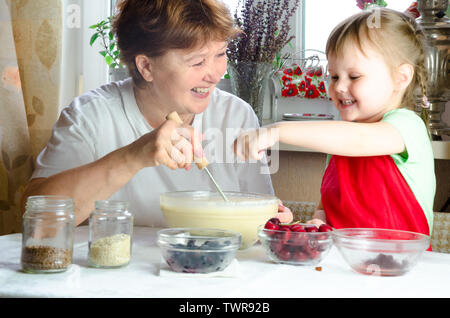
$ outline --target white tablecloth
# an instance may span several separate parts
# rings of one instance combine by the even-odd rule
[[[310,267],[276,264],[270,261],[259,244],[237,254],[240,277],[195,277],[163,276],[159,275],[161,255],[156,243],[156,228],[135,227],[133,237],[133,255],[129,266],[117,269],[95,269],[87,266],[88,239],[88,227],[77,227],[74,246],[73,263],[66,272],[51,274],[29,274],[22,272],[20,263],[21,245],[21,234],[0,236],[0,297],[102,297],[209,298],[236,298],[349,297],[450,297],[450,254],[431,252],[425,252],[418,264],[408,273],[402,276],[392,277],[366,276],[352,271],[334,246],[320,265],[323,271],[317,271],[314,266]]]

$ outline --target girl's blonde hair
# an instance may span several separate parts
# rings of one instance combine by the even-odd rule
[[[414,76],[403,97],[401,107],[413,108],[416,102],[415,89],[420,88],[422,95],[426,97],[427,72],[425,66],[424,43],[424,34],[414,19],[409,15],[393,10],[385,8],[377,8],[370,11],[363,11],[348,18],[335,27],[328,39],[326,47],[326,53],[328,57],[330,54],[338,55],[342,54],[344,45],[350,42],[357,45],[363,54],[365,45],[369,44],[371,48],[375,48],[384,57],[387,64],[392,71],[402,64],[411,64],[414,68]]]

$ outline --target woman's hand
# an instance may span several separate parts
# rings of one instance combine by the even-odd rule
[[[239,136],[234,142],[233,149],[238,158],[244,161],[251,159],[256,160],[260,160],[263,158],[264,152],[266,149],[274,145],[278,140],[278,130],[273,126],[268,126],[255,130],[251,130],[244,133]]]
[[[172,120],[167,120],[159,127],[151,132],[144,135],[133,143],[129,145],[129,156],[130,162],[140,168],[164,165],[174,170],[179,168],[183,168],[189,170],[194,159],[203,158],[203,150],[201,144],[201,134],[192,127],[186,124],[181,125]]]
[[[291,223],[293,220],[293,215],[291,211],[288,207],[286,207],[283,205],[281,200],[279,200],[278,208],[278,212],[275,217],[279,219],[281,223]]]

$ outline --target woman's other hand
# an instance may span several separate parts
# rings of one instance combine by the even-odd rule
[[[291,211],[288,207],[286,207],[283,205],[281,200],[279,200],[278,208],[278,212],[275,217],[279,219],[281,223],[291,223],[293,220],[293,215]]]

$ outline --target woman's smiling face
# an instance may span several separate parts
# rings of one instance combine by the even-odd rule
[[[226,58],[226,51],[227,43],[222,41],[212,41],[199,48],[188,50],[174,49],[167,52],[164,56],[152,59],[151,65],[152,75],[152,80],[150,84],[150,93],[153,99],[152,103],[156,103],[160,105],[164,108],[175,109],[181,113],[186,113],[197,114],[203,112],[208,106],[211,94],[216,84],[220,81],[226,70],[227,61]]]
[[[355,43],[348,41],[339,55],[332,54],[328,57],[330,81],[329,90],[330,96],[338,110],[342,119],[347,121],[366,122],[375,122],[381,120],[384,114],[388,111],[397,108],[401,99],[399,100],[398,92],[395,88],[392,72],[382,56],[375,51],[369,48],[365,48],[363,53]]]

